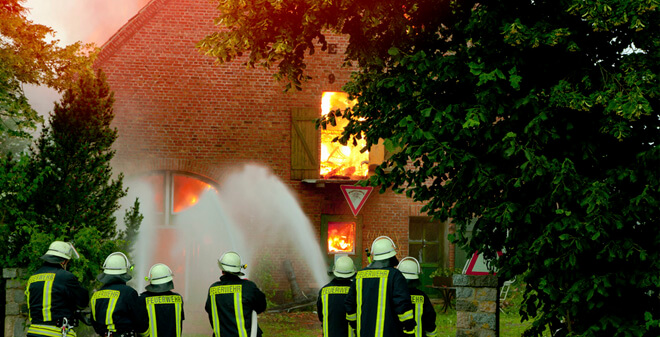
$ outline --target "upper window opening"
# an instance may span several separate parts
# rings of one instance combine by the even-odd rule
[[[337,142],[332,142],[333,138],[340,137],[342,132],[348,121],[342,118],[337,118],[336,122],[336,126],[328,125],[327,128],[321,131],[321,155],[320,174],[323,179],[361,179],[366,177],[369,171],[369,150],[362,153],[359,151],[367,145],[364,139],[358,140],[357,145],[355,145],[351,142],[344,146]],[[340,92],[324,92],[322,96],[322,114],[325,115],[332,111],[339,109],[343,110],[354,105],[356,102],[348,99],[348,94]]]

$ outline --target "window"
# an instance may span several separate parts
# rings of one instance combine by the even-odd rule
[[[439,266],[444,264],[444,251],[446,236],[445,227],[443,223],[431,220],[429,217],[411,217],[409,224],[409,255],[416,258],[423,266]]]
[[[362,241],[361,231],[361,216],[356,217],[345,215],[333,215],[323,214],[321,217],[321,223],[320,242],[326,242],[325,249],[326,262],[331,266],[335,258],[342,255],[347,255],[352,258],[357,267],[361,266],[362,250],[361,239]]]
[[[170,224],[169,216],[182,212],[190,208],[196,204],[201,196],[207,191],[216,189],[208,182],[189,175],[171,172],[167,172],[156,172],[145,176],[140,179],[150,185],[153,196],[153,206],[155,211],[160,214],[164,215],[164,224]]]
[[[327,222],[328,229],[327,252],[331,254],[355,254],[355,230],[356,226],[355,222]]]
[[[320,109],[292,109],[292,130],[291,151],[292,179],[344,179],[357,180],[365,178],[376,166],[382,163],[384,155],[384,146],[380,143],[371,147],[370,151],[359,152],[366,144],[366,139],[359,140],[356,146],[351,143],[344,146],[336,142],[331,142],[334,138],[340,136],[348,121],[338,117],[336,126],[329,126],[324,130],[317,130],[315,126],[316,119],[334,110],[347,108],[354,105],[355,101],[349,101],[347,93],[337,92],[323,92]]]

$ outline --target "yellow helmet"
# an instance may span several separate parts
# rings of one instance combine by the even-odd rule
[[[67,242],[59,241],[55,241],[50,244],[49,248],[45,254],[41,258],[50,262],[55,262],[55,260],[69,260],[73,257],[74,258],[79,258],[78,253],[72,244]]]
[[[127,273],[132,267],[126,255],[120,252],[114,252],[109,255],[106,259],[103,265],[103,273],[110,275],[119,275]]]
[[[347,256],[340,256],[335,262],[333,268],[333,273],[336,277],[341,278],[350,278],[356,273],[356,269],[354,264],[351,258]]]
[[[149,284],[155,285],[167,283],[173,281],[173,274],[170,268],[166,265],[162,263],[157,263],[152,266],[149,271],[149,276],[148,274],[147,280],[151,283]]]
[[[248,266],[241,264],[241,259],[238,253],[232,251],[228,251],[223,254],[218,260],[218,264],[221,270],[227,272],[239,275],[245,275],[241,271],[241,269],[244,269]]]
[[[411,280],[415,279],[419,279],[419,274],[421,274],[421,268],[418,260],[413,257],[406,257],[401,260],[397,268],[398,268],[406,279]]]
[[[396,255],[396,247],[392,239],[387,236],[380,236],[373,241],[371,249],[371,253],[374,261],[385,260],[390,258]]]

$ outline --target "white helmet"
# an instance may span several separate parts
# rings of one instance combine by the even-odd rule
[[[387,236],[380,236],[373,241],[371,249],[371,253],[374,261],[385,260],[390,258],[396,255],[396,247],[392,239]]]
[[[127,273],[132,267],[126,255],[120,252],[114,252],[109,255],[106,259],[103,265],[103,273],[110,275],[119,275]]]
[[[353,276],[356,272],[355,266],[351,258],[347,256],[342,256],[337,259],[333,267],[333,273],[336,277],[341,278],[349,278]]]
[[[406,279],[410,280],[419,279],[419,274],[421,274],[421,268],[418,260],[413,257],[406,257],[401,260],[397,268],[398,268]]]
[[[79,258],[79,255],[76,250],[71,243],[60,241],[55,241],[50,244],[48,251],[44,254],[43,258],[47,256],[53,256],[61,258],[69,261],[72,257]]]
[[[173,281],[173,274],[170,268],[166,265],[162,263],[157,263],[152,266],[149,271],[149,276],[148,274],[147,280],[151,283],[149,284],[155,285],[167,283]]]
[[[232,251],[228,251],[223,254],[218,261],[218,265],[222,271],[228,272],[240,275],[244,275],[243,274],[240,269],[245,269],[248,265],[241,265],[241,259],[238,253]]]

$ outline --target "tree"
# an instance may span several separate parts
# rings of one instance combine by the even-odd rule
[[[23,84],[45,85],[60,91],[73,82],[73,78],[79,70],[89,65],[91,60],[86,54],[84,50],[91,50],[92,46],[78,43],[63,47],[58,46],[59,40],[55,39],[48,40],[55,35],[53,30],[45,26],[33,23],[26,18],[26,8],[22,7],[23,0],[2,0],[0,4],[0,141],[2,145],[3,155],[6,150],[17,150],[25,147],[30,137],[29,131],[34,130],[43,119],[30,105],[24,93]]]
[[[127,212],[126,219],[130,221],[125,232],[117,232],[115,212],[120,209],[119,200],[127,194],[123,186],[123,175],[114,176],[110,164],[115,152],[112,148],[118,131],[110,126],[114,115],[112,107],[114,99],[102,71],[81,73],[76,85],[65,91],[62,100],[56,104],[50,116],[50,125],[43,129],[35,147],[31,148],[27,164],[22,161],[16,165],[21,168],[13,171],[26,172],[21,178],[21,184],[31,187],[30,193],[16,203],[12,212],[20,212],[15,215],[10,213],[9,219],[3,219],[4,232],[9,233],[5,260],[16,266],[28,265],[33,269],[40,265],[38,257],[42,255],[53,240],[72,241],[81,254],[81,260],[73,263],[74,272],[89,285],[94,281],[106,256],[112,252],[127,247],[128,231],[136,232],[142,219],[137,201]]]
[[[528,285],[521,310],[523,317],[535,320],[528,334],[538,336],[547,325],[573,335],[596,336],[655,336],[660,318],[657,308],[660,285],[660,115],[658,75],[660,71],[660,17],[658,0],[466,1],[412,0],[386,1],[255,0],[249,1],[227,0],[218,5],[221,30],[204,38],[198,47],[223,63],[249,51],[248,65],[279,66],[277,74],[298,88],[305,80],[305,53],[314,53],[314,46],[326,47],[324,33],[333,32],[349,36],[345,63],[358,66],[345,90],[359,100],[354,108],[332,114],[318,124],[332,123],[338,115],[350,121],[339,141],[343,143],[364,137],[368,147],[383,138],[386,148],[394,153],[366,183],[401,192],[418,201],[426,202],[425,212],[440,219],[452,218],[459,226],[454,240],[493,259],[500,250],[506,253],[496,263],[504,280],[519,274]],[[477,218],[471,237],[464,235],[468,220]]]

